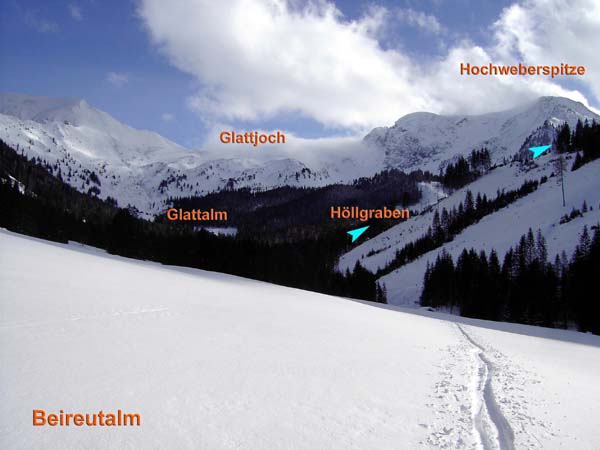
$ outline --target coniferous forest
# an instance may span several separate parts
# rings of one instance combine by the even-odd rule
[[[280,232],[262,233],[250,228],[242,231],[235,236],[220,236],[188,226],[164,221],[153,222],[139,219],[127,209],[117,208],[115,201],[98,199],[92,193],[82,194],[49,173],[49,169],[40,161],[29,161],[0,140],[0,222],[0,227],[23,234],[59,242],[75,241],[106,250],[113,254],[139,259],[155,261],[166,264],[190,267],[226,273],[253,279],[335,295],[385,302],[385,294],[377,284],[375,275],[359,266],[352,272],[340,274],[333,268],[339,255],[351,248],[346,233],[348,222],[323,226],[294,225]],[[413,183],[398,175],[398,179],[410,189]]]
[[[237,236],[219,236],[193,226],[161,220],[149,221],[140,219],[129,209],[119,208],[113,199],[100,200],[92,190],[82,194],[51,174],[53,169],[39,160],[29,160],[0,141],[0,226],[20,233],[60,242],[76,241],[106,250],[112,254],[227,273],[278,284],[336,295],[386,302],[385,287],[376,282],[378,278],[451,241],[465,228],[534,191],[549,179],[529,180],[513,191],[498,191],[494,199],[466,192],[464,201],[454,208],[434,212],[432,224],[422,237],[399,248],[390,264],[373,274],[357,263],[351,272],[340,273],[334,270],[338,257],[352,248],[344,232],[353,224],[325,220],[325,206],[333,200],[350,203],[354,198],[364,208],[374,204],[409,205],[419,200],[418,181],[439,181],[448,189],[469,183],[491,169],[489,152],[485,149],[473,151],[467,159],[460,158],[438,176],[418,171],[408,174],[393,170],[357,180],[352,185],[336,185],[323,188],[280,188],[264,192],[226,191],[198,198],[185,198],[175,201],[175,206],[185,208],[228,207],[237,212]],[[465,249],[456,261],[443,251],[425,273],[421,305],[447,308],[464,316],[556,327],[576,327],[581,330],[599,333],[599,304],[592,290],[592,280],[600,278],[600,232],[596,225],[592,230],[584,229],[574,255],[549,262],[543,236],[530,230],[501,260],[494,250],[489,255]],[[584,142],[572,171],[598,156],[586,147],[597,138],[598,124],[578,124],[574,133],[565,126],[559,131],[555,145],[566,151],[577,151],[580,142]],[[383,220],[371,225],[376,234],[392,226],[394,222]],[[574,210],[562,219],[561,223],[572,220],[585,212],[589,206],[584,204],[581,210]]]
[[[457,160],[447,165],[441,176],[441,180],[445,187],[452,189],[457,189],[462,187],[473,181],[483,174],[491,168],[491,157],[489,151],[485,148],[478,150],[473,150],[466,160],[463,156],[459,156]]]
[[[538,181],[525,181],[520,188],[509,191],[497,192],[496,197],[490,200],[486,195],[479,195],[475,198],[470,190],[466,191],[465,200],[449,211],[443,207],[441,214],[436,209],[431,225],[423,236],[397,250],[394,259],[385,267],[378,271],[378,276],[383,276],[413,261],[428,252],[440,247],[445,243],[453,240],[455,236],[467,227],[477,222],[488,215],[535,191],[539,186],[547,181],[547,177],[543,177]]]
[[[591,122],[578,120],[574,130],[571,130],[568,124],[566,123],[560,127],[557,134],[553,145],[557,149],[559,153],[571,153],[576,152],[575,160],[571,169],[574,171],[585,164],[594,160],[600,158],[600,123],[595,121]]]
[[[424,278],[423,290],[420,301],[423,306],[444,307],[459,312],[462,316],[545,326],[565,328],[576,326],[579,331],[600,334],[600,299],[594,289],[600,276],[600,226],[593,226],[593,233],[585,226],[573,255],[569,259],[564,253],[553,261],[549,261],[544,237],[539,230],[535,234],[531,228],[504,256],[502,263],[494,249],[490,254],[464,249],[456,261],[443,250],[432,265],[428,265]]]

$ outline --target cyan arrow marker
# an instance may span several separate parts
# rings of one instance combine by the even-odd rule
[[[528,149],[533,152],[533,159],[537,158],[539,156],[551,147],[551,145],[543,145],[545,146],[542,146],[532,147]]]
[[[359,228],[346,232],[352,236],[352,243],[356,241],[369,227],[369,226]]]

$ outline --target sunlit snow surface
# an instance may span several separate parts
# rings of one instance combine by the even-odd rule
[[[589,228],[600,223],[600,159],[585,165],[574,172],[570,171],[565,172],[566,207],[562,207],[562,193],[556,177],[551,178],[534,192],[497,211],[465,229],[442,247],[427,253],[416,260],[381,278],[387,289],[389,302],[398,305],[414,305],[419,298],[427,262],[433,263],[439,253],[444,250],[450,253],[456,260],[464,248],[489,251],[496,249],[501,260],[508,249],[516,244],[521,236],[531,228],[535,231],[540,228],[547,241],[549,258],[553,262],[555,255],[564,251],[570,257],[578,241],[580,233],[586,224]],[[386,266],[395,257],[396,251],[425,234],[432,221],[435,211],[450,210],[464,200],[467,189],[476,197],[478,193],[492,199],[498,191],[517,190],[525,180],[538,180],[544,175],[548,176],[555,170],[553,162],[557,155],[549,154],[538,157],[534,168],[526,172],[517,164],[500,167],[442,200],[431,211],[402,222],[386,231],[363,242],[341,257],[338,266],[341,271],[354,267],[358,259],[366,269],[373,271]],[[584,215],[564,224],[560,223],[561,217],[570,213],[573,208],[581,209],[584,200],[590,208]],[[570,168],[573,160],[567,161]]]
[[[342,181],[348,181],[379,171],[382,163],[376,156],[376,150],[368,148],[359,138],[301,139],[290,135],[285,145],[275,146],[227,145],[209,140],[200,151],[187,149],[151,131],[134,129],[118,121],[106,113],[93,107],[83,100],[56,99],[0,92],[0,138],[29,158],[38,158],[51,166],[57,176],[59,168],[62,180],[84,193],[94,186],[99,192],[98,197],[105,199],[110,196],[122,207],[133,205],[146,216],[164,212],[168,199],[196,195],[204,195],[227,187],[248,188],[257,190],[284,186],[321,186]],[[89,181],[89,172],[94,172],[100,184],[94,184]]]
[[[59,245],[0,231],[0,383],[0,448],[9,450],[96,449],[253,449],[481,449],[483,439],[495,448],[499,441],[490,411],[498,411],[508,421],[516,449],[595,449],[600,439],[597,418],[600,412],[600,338],[571,332],[461,319],[434,313],[413,313],[197,270],[169,267],[115,257],[77,244]],[[113,411],[119,408],[143,415],[141,428],[32,427],[32,410],[79,412]],[[483,392],[482,356],[489,361],[495,407]],[[484,428],[475,428],[474,417],[481,417]]]
[[[600,118],[581,104],[564,98],[548,97],[505,111],[475,116],[445,116],[420,112],[401,117],[391,128],[376,128],[363,139],[358,136],[305,139],[291,135],[285,144],[271,146],[225,145],[217,139],[218,131],[208,137],[201,150],[186,149],[153,132],[131,128],[82,100],[57,99],[0,92],[0,138],[29,158],[37,158],[51,166],[54,173],[79,191],[87,192],[92,188],[101,199],[112,197],[123,207],[134,205],[146,218],[163,212],[172,198],[202,195],[229,187],[260,190],[284,186],[300,186],[313,187],[336,183],[348,183],[362,176],[369,176],[384,169],[394,168],[407,171],[422,169],[438,173],[439,169],[461,154],[465,157],[472,149],[489,148],[494,162],[512,159],[530,137],[545,140],[534,145],[546,144],[546,133],[538,129],[549,119],[555,125],[566,121],[573,126],[579,120]],[[425,187],[423,203],[432,195],[437,198],[440,193]],[[90,178],[91,171],[95,174],[99,183]]]

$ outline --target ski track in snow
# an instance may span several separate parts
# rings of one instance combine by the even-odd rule
[[[426,448],[452,450],[496,450],[539,449],[544,448],[544,444],[555,439],[560,431],[547,420],[533,416],[529,409],[549,406],[544,398],[532,398],[527,392],[544,382],[539,375],[513,361],[487,343],[478,335],[473,336],[474,330],[467,331],[463,325],[449,324],[456,332],[457,340],[440,349],[440,353],[445,354],[437,367],[440,378],[434,385],[426,406],[434,411],[434,421],[418,424],[427,430],[427,437],[420,443]]]
[[[560,425],[549,420],[548,415],[540,412],[557,406],[551,402],[551,397],[544,387],[546,383],[546,376],[533,370],[527,365],[523,365],[499,351],[486,341],[485,334],[473,327],[469,327],[468,336],[484,350],[484,356],[492,365],[490,379],[495,388],[494,395],[496,404],[510,425],[514,435],[513,445],[515,449],[544,449],[559,436],[564,435],[564,431]],[[461,324],[460,328],[467,333],[465,326]],[[474,345],[469,340],[468,345]],[[537,396],[531,393],[538,392]],[[477,354],[472,355],[478,358]]]
[[[336,448],[353,449],[535,450],[596,449],[600,440],[597,425],[600,391],[597,386],[599,339],[595,336],[505,323],[506,331],[485,326],[486,322],[462,318],[462,325],[381,306],[367,308],[356,302],[199,270],[170,267],[113,256],[76,245],[50,243],[0,230],[0,283],[2,290],[0,337],[3,343],[0,379],[11,388],[0,391],[0,447],[15,450],[91,448],[99,441],[105,449],[163,448],[168,449],[295,449]],[[112,404],[141,411],[146,418],[146,431],[124,429],[109,435],[106,430],[32,430],[31,408],[95,410]]]
[[[476,390],[473,400],[473,424],[483,450],[515,450],[514,441],[514,433],[509,423],[496,401],[492,386],[492,377],[496,367],[486,356],[486,349],[476,342],[460,325],[456,324],[461,333],[472,346],[473,352],[478,360],[474,382]]]

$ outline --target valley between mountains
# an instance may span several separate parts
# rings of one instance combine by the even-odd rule
[[[278,147],[263,152],[241,150],[241,156],[218,156],[210,149],[188,150],[152,132],[131,128],[81,100],[66,100],[6,93],[0,95],[0,137],[7,147],[1,174],[4,183],[29,197],[31,212],[48,193],[47,183],[54,186],[53,212],[62,226],[50,231],[28,213],[5,221],[6,228],[58,240],[79,240],[123,255],[213,270],[311,290],[408,306],[431,305],[464,315],[456,300],[437,297],[423,302],[422,292],[432,286],[423,280],[439,260],[449,257],[456,263],[465,250],[486,258],[493,253],[499,262],[528,234],[538,234],[537,245],[529,238],[528,247],[539,246],[538,260],[529,256],[521,268],[534,262],[555,265],[546,275],[567,281],[567,269],[578,248],[588,256],[600,216],[600,192],[597,179],[600,117],[579,103],[560,97],[547,97],[504,111],[472,116],[445,116],[422,112],[405,115],[390,127],[375,128],[362,139],[350,140],[336,148],[318,146],[295,152]],[[537,312],[524,310],[512,313],[501,305],[486,314],[489,318],[557,326],[559,314],[561,326],[572,327],[592,310],[590,305],[567,313],[565,299],[553,319],[540,319]],[[330,210],[337,207],[370,209],[403,208],[402,220],[331,220]],[[227,221],[210,221],[201,225],[168,223],[166,209],[220,211]],[[369,224],[369,229],[354,246],[347,240],[346,230]],[[553,143],[552,149],[533,161],[528,147]],[[41,166],[56,181],[32,175],[33,165]],[[55,205],[84,205],[66,210]],[[59,230],[76,228],[80,231],[63,233]],[[467,313],[482,318],[481,310]],[[67,196],[63,184],[73,189]],[[511,268],[515,280],[519,268]]]
[[[225,449],[442,449],[487,450],[597,448],[600,365],[599,311],[593,295],[600,252],[600,124],[598,115],[567,99],[546,97],[504,112],[461,117],[414,113],[337,149],[270,152],[233,157],[186,149],[152,132],[133,129],[83,102],[3,93],[0,97],[0,251],[2,380],[10,387],[0,393],[1,448],[14,449],[106,448]],[[30,426],[32,409],[56,413],[136,412],[141,416],[141,427],[39,428]],[[331,207],[405,210],[402,220],[331,220]],[[203,224],[174,223],[165,218],[166,209],[222,211],[228,220]],[[527,148],[552,142],[553,149],[533,161]],[[370,226],[355,244],[348,240],[349,228]]]

